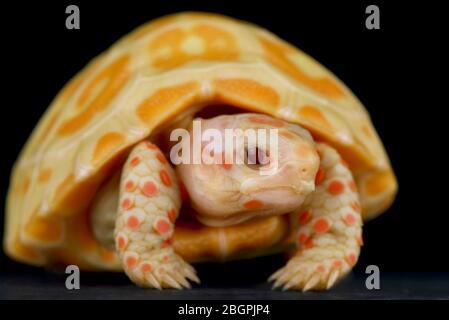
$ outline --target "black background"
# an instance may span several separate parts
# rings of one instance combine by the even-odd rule
[[[271,31],[311,55],[330,69],[351,88],[369,110],[374,124],[385,145],[399,182],[399,193],[393,206],[383,215],[364,226],[365,245],[355,270],[361,272],[370,264],[378,265],[381,271],[448,271],[447,198],[445,142],[447,120],[444,111],[447,107],[447,83],[446,58],[438,45],[447,42],[447,34],[441,28],[444,21],[436,16],[443,9],[433,4],[413,4],[397,2],[395,6],[381,1],[330,2],[300,1],[171,1],[127,1],[118,3],[104,2],[71,1],[16,3],[1,6],[2,96],[0,122],[2,147],[0,159],[1,176],[0,197],[3,202],[8,187],[10,170],[20,150],[40,117],[60,88],[92,58],[106,49],[120,37],[146,21],[170,13],[189,10],[218,12],[255,23]],[[81,15],[81,30],[67,30],[65,26],[65,7],[70,4],[79,4]],[[367,30],[365,26],[365,9],[368,4],[378,4],[381,14],[381,30]],[[266,272],[259,277],[252,264],[235,263],[231,266],[240,272],[229,276],[236,283],[236,276],[244,278],[247,274],[255,281],[265,281]],[[0,268],[5,272],[36,272],[11,261],[1,253]],[[199,272],[208,273],[209,268],[202,267]]]

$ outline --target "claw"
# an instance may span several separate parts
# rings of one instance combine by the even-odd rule
[[[329,277],[326,287],[326,289],[328,289],[333,286],[333,285],[336,281],[340,273],[340,271],[339,270],[336,270],[332,271]]]
[[[183,266],[183,271],[187,278],[199,284],[200,284],[200,280],[197,276],[195,272],[188,268],[185,268],[185,266]]]
[[[176,270],[172,275],[173,278],[185,288],[191,288],[191,286],[189,282],[183,277],[179,270]]]
[[[145,274],[145,278],[153,287],[158,289],[160,290],[162,289],[160,284],[159,282],[152,273],[149,272]]]
[[[320,279],[320,276],[318,274],[314,274],[304,286],[303,291],[304,292],[308,291],[317,285]]]
[[[268,280],[270,282],[276,280],[281,273],[283,272],[284,268],[282,268],[278,270],[269,277]]]
[[[172,287],[182,290],[183,288],[182,286],[169,275],[168,274],[164,274],[162,277],[163,281]]]

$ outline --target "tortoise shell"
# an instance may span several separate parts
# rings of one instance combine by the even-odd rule
[[[83,268],[116,269],[120,266],[116,254],[104,248],[94,239],[88,223],[89,205],[100,185],[120,167],[131,147],[184,113],[208,105],[219,107],[224,104],[255,112],[265,113],[302,126],[310,131],[316,140],[327,142],[338,150],[352,171],[359,190],[363,216],[365,220],[373,218],[384,211],[393,201],[397,188],[396,180],[383,146],[363,105],[347,87],[329,71],[306,54],[265,30],[253,25],[215,14],[182,13],[161,18],[142,26],[120,40],[108,50],[93,60],[64,87],[51,104],[28,140],[13,169],[7,200],[6,231],[4,242],[5,251],[14,259],[36,265],[43,265],[56,262],[77,264]]]

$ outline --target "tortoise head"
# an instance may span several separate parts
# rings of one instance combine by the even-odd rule
[[[237,224],[255,217],[284,214],[299,208],[308,194],[315,189],[314,181],[319,165],[319,158],[310,134],[300,127],[275,118],[259,114],[239,114],[237,115],[224,115],[205,120],[195,119],[189,130],[189,143],[182,142],[172,148],[171,157],[173,162],[180,163],[177,168],[179,176],[188,190],[192,205],[198,214],[198,218],[203,224],[211,226],[224,226]],[[180,155],[184,159],[172,159]]]

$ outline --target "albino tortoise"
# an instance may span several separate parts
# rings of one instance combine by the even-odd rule
[[[382,144],[364,107],[349,89],[330,72],[307,55],[259,27],[215,14],[183,13],[165,17],[146,24],[122,39],[90,63],[65,86],[52,103],[27,142],[14,167],[8,194],[4,247],[8,255],[16,260],[39,266],[75,264],[86,270],[124,270],[135,284],[145,287],[190,287],[187,279],[199,281],[190,263],[241,259],[287,251],[292,254],[286,266],[271,276],[277,286],[303,290],[328,288],[349,272],[357,260],[362,242],[361,222],[375,217],[392,205],[397,189],[397,182]],[[203,128],[214,128],[222,132],[227,128],[278,129],[279,162],[274,174],[261,176],[260,170],[271,165],[270,154],[261,149],[252,154],[265,156],[266,163],[256,157],[256,164],[182,164],[175,166],[167,160],[172,146],[167,135],[175,128],[191,128],[194,117],[202,117]]]

